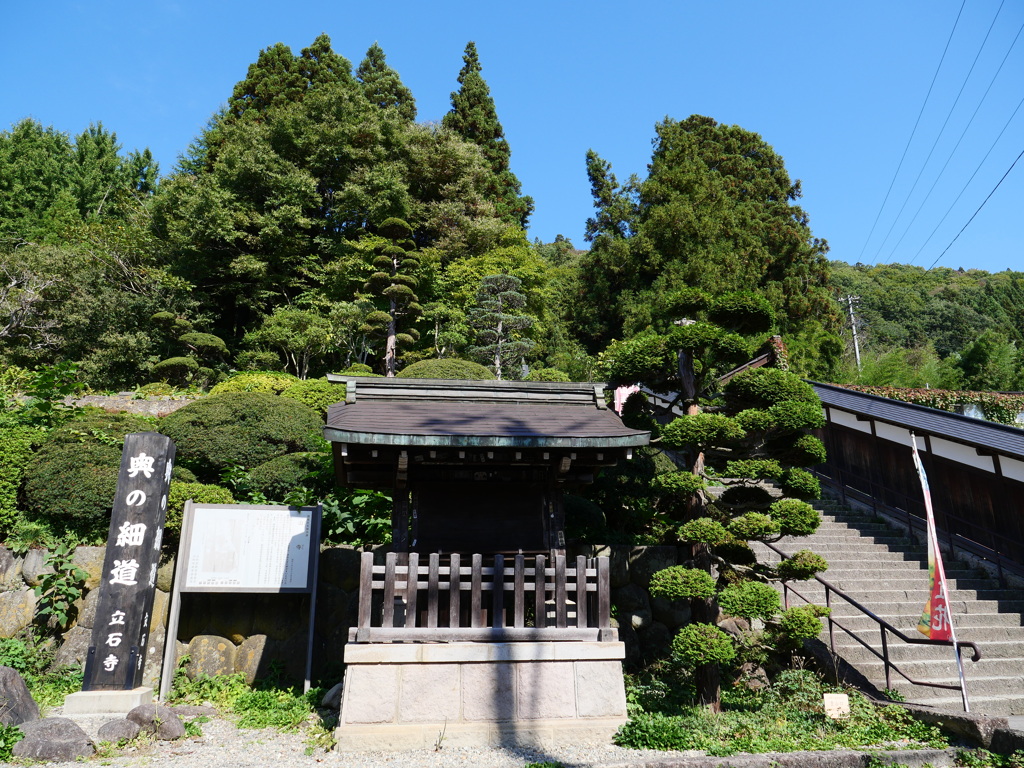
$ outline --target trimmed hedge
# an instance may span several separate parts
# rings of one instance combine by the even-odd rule
[[[185,502],[190,499],[199,504],[231,504],[235,503],[232,493],[227,489],[216,485],[193,482],[175,481],[171,481],[168,497],[165,528],[165,542],[172,542],[178,540],[183,519],[183,514]]]
[[[251,371],[237,374],[214,386],[210,391],[210,395],[218,395],[231,392],[249,392],[279,394],[294,384],[300,381],[296,376],[287,373],[271,371]]]
[[[229,392],[199,400],[163,418],[160,431],[175,441],[178,452],[178,461],[193,471],[201,482],[216,482],[225,468],[235,465],[251,469],[283,454],[317,449],[322,442],[320,435],[323,423],[317,411],[294,400],[269,394],[250,392]]]
[[[560,370],[555,368],[538,368],[530,371],[524,379],[524,381],[535,382],[571,382],[569,375]]]
[[[29,426],[11,422],[0,422],[0,533],[7,534],[17,518],[18,505],[17,501],[18,491],[31,458],[33,450],[43,436],[40,431]]]
[[[333,384],[325,378],[304,380],[296,382],[280,393],[282,397],[295,400],[314,409],[323,417],[326,413],[328,406],[345,401],[346,389],[344,384]]]
[[[270,460],[253,469],[249,475],[254,488],[274,501],[283,501],[287,494],[298,487],[310,484],[309,475],[323,468],[325,462],[330,460],[329,455],[317,452],[289,453]]]
[[[447,359],[438,359],[424,360],[411,364],[398,373],[396,377],[409,378],[451,379],[474,380],[492,380],[496,378],[491,371],[481,364],[466,360],[445,358]]]

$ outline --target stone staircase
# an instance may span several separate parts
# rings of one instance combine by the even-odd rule
[[[777,545],[788,554],[807,548],[825,557],[830,567],[821,577],[910,637],[924,637],[915,629],[929,594],[926,547],[910,539],[905,533],[868,512],[855,511],[835,502],[823,501],[816,504],[824,520],[814,536],[785,539]],[[1002,588],[998,580],[981,569],[954,561],[945,563],[951,611],[959,640],[975,642],[983,655],[979,662],[971,662],[969,648],[962,652],[971,712],[995,715],[1024,715],[1024,590]],[[888,632],[889,657],[911,678],[932,682],[955,684],[959,681],[952,648],[909,645]],[[836,653],[882,691],[886,688],[883,662],[837,627],[835,631]],[[913,685],[893,671],[891,686],[911,702],[962,711],[960,691]],[[877,650],[881,651],[880,625],[841,599],[833,597],[833,617]],[[819,582],[792,582],[794,588],[815,603],[825,605],[825,589]],[[780,556],[763,545],[755,545],[759,560],[776,563]],[[790,605],[802,604],[799,598],[791,597]],[[827,628],[821,639],[828,645]]]

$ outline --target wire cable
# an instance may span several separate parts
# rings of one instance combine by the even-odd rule
[[[912,263],[922,252],[944,222],[977,174],[987,159],[1021,107],[1024,103],[1024,98],[1022,98],[996,138],[957,196],[948,208],[920,248],[915,254],[910,263]]]
[[[901,236],[885,260],[890,263],[896,251],[902,243],[938,184],[988,96],[1005,63],[1016,44],[1021,34],[1024,30],[1024,24],[1022,24],[991,80],[985,92],[979,101],[971,117],[965,126],[939,173],[934,180],[924,198]],[[909,264],[913,263],[914,259],[910,260]]]
[[[939,62],[909,138],[885,196],[873,223],[870,232],[858,257],[859,262],[870,240],[901,169],[933,89],[935,83],[965,6],[967,0],[963,0],[957,16]]]
[[[967,222],[961,229],[949,244],[928,268],[929,270],[934,267],[970,224],[992,196],[1013,169],[1016,164],[1024,154],[1024,150],[1022,150],[1010,167],[1004,174],[1000,180]]]
[[[963,81],[952,105],[949,109],[942,125],[915,179],[889,229],[880,244],[872,261],[876,261],[904,211],[918,184],[956,108],[988,40],[1004,5],[1006,0],[1002,0],[981,44]]]

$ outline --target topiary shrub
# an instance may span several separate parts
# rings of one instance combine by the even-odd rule
[[[688,472],[681,471],[657,475],[654,479],[654,487],[663,492],[683,497],[687,497],[706,487],[706,483],[702,477]]]
[[[244,372],[265,372],[274,371],[283,367],[280,357],[276,352],[256,349],[258,350],[245,350],[235,355],[234,364],[237,369]]]
[[[152,376],[158,380],[179,385],[186,385],[199,370],[199,364],[194,358],[183,356],[163,360],[153,365]]]
[[[735,658],[736,652],[732,640],[727,633],[715,626],[708,624],[695,623],[683,627],[672,640],[671,647],[672,653],[684,666],[693,668],[708,664],[716,664],[730,661]]]
[[[805,500],[812,500],[821,498],[821,486],[817,478],[807,470],[798,468],[790,468],[785,471],[780,479],[780,484],[784,493]]]
[[[90,540],[105,539],[115,493],[121,457],[121,446],[90,441],[82,442],[72,450],[64,443],[48,442],[31,458],[26,468],[22,494],[27,519],[40,519],[55,533],[74,531]]]
[[[704,570],[679,566],[673,566],[659,571],[652,575],[649,587],[650,594],[655,597],[662,597],[670,600],[695,598],[700,599],[706,599],[714,596],[716,584],[714,578]]]
[[[795,553],[787,559],[781,561],[776,568],[776,572],[783,581],[793,580],[807,580],[822,572],[826,571],[828,567],[827,561],[819,555],[809,550],[804,549]]]
[[[727,383],[723,391],[728,410],[733,413],[751,408],[766,409],[778,403],[786,401],[797,401],[819,405],[819,401],[812,387],[793,373],[774,368],[763,367],[742,372]]]
[[[45,445],[58,445],[67,446],[89,442],[95,442],[114,446],[120,454],[125,436],[132,433],[151,431],[157,431],[153,419],[125,412],[115,413],[107,412],[97,408],[85,408],[58,428],[49,433],[45,440]]]
[[[218,395],[231,392],[249,392],[275,394],[279,394],[300,380],[296,376],[287,373],[263,370],[239,373],[216,385],[210,390],[210,395]]]
[[[804,640],[815,638],[822,632],[823,628],[820,618],[830,614],[830,608],[811,604],[791,607],[784,612],[780,620],[776,631],[778,647],[793,650],[802,646]]]
[[[458,359],[446,358],[440,359],[423,360],[412,364],[399,371],[396,377],[408,378],[451,379],[474,380],[495,380],[494,374],[484,366],[475,362]]]
[[[771,585],[755,581],[743,581],[726,587],[718,596],[718,600],[721,607],[727,614],[750,620],[756,618],[766,620],[779,613],[781,606],[781,599],[779,594]]]
[[[742,541],[760,540],[780,534],[780,524],[767,515],[754,512],[749,512],[733,519],[728,526],[729,532]]]
[[[764,487],[753,485],[735,485],[727,488],[720,496],[721,501],[726,505],[738,507],[745,505],[760,506],[767,506],[772,500],[772,496]]]
[[[723,544],[729,541],[731,537],[727,530],[720,522],[710,518],[698,518],[684,523],[679,529],[678,535],[682,541],[707,544],[713,546]]]
[[[344,401],[346,392],[345,384],[332,384],[326,378],[304,380],[296,382],[280,393],[282,397],[293,399],[316,410],[322,417],[326,415],[327,409],[330,405]]]
[[[320,436],[323,423],[316,411],[294,400],[263,393],[249,392],[229,392],[199,400],[163,418],[159,430],[176,442],[179,462],[195,473],[201,482],[216,482],[225,468],[234,465],[250,468],[287,453],[312,450],[322,443]]]
[[[535,382],[571,382],[569,375],[560,370],[555,368],[537,368],[530,371],[524,379],[524,381]]]
[[[741,439],[745,436],[743,430],[735,420],[721,414],[709,413],[697,413],[676,418],[662,429],[662,440],[669,448],[685,448],[693,446],[722,445]]]
[[[780,499],[772,504],[768,510],[769,516],[779,524],[782,535],[805,536],[813,534],[819,527],[821,520],[819,512],[806,502],[795,499]]]
[[[210,358],[219,359],[227,356],[228,350],[224,341],[216,335],[198,332],[190,332],[180,336],[178,340],[202,358]]]
[[[190,499],[198,504],[231,504],[235,503],[232,493],[227,489],[217,485],[176,481],[172,479],[168,495],[168,503],[166,512],[165,539],[168,543],[176,541],[180,535],[185,503]]]
[[[277,457],[258,466],[251,471],[249,478],[255,490],[261,492],[269,499],[283,502],[288,493],[300,486],[311,484],[309,478],[310,474],[321,470],[330,459],[329,455],[315,452],[306,452],[302,453],[292,453]]]

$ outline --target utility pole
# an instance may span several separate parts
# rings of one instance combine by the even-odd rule
[[[856,317],[854,311],[855,303],[860,302],[860,296],[848,295],[844,298],[848,305],[850,323],[854,345],[856,364],[859,372],[861,369],[861,358],[859,348],[859,343],[857,330]]]

